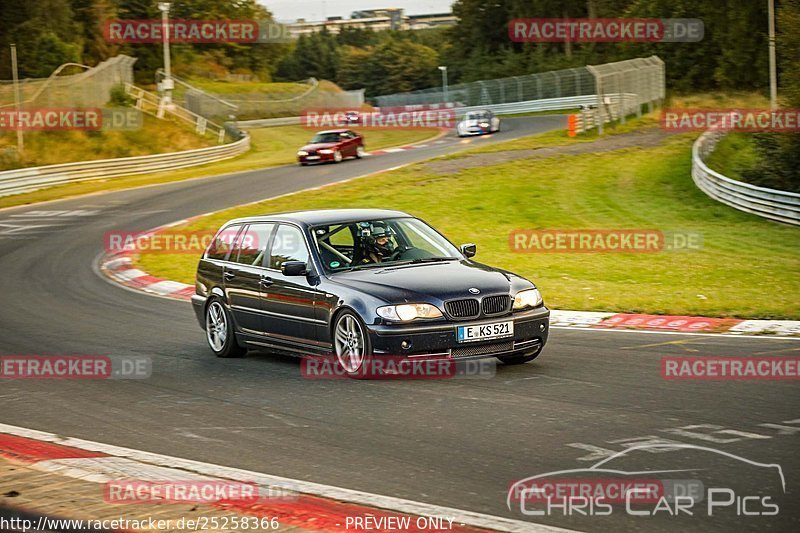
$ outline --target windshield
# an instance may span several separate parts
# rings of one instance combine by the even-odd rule
[[[311,139],[311,144],[322,143],[335,143],[339,142],[341,138],[339,133],[318,133]]]
[[[468,120],[487,120],[490,118],[489,117],[488,113],[484,112],[470,112],[466,114],[465,119]]]
[[[379,220],[355,221],[327,226],[316,226],[312,231],[323,265],[328,272],[417,263],[445,261],[463,258],[457,248],[424,222],[414,218],[395,218]]]

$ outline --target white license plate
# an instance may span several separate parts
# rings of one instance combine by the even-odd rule
[[[468,326],[457,326],[457,342],[471,342],[513,336],[514,330],[514,325],[512,320],[503,322]]]
[[[316,160],[320,159],[320,156],[307,156],[306,159],[309,160]]]

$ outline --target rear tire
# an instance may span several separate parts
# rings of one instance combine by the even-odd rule
[[[216,356],[223,358],[234,358],[241,357],[246,353],[247,349],[239,346],[236,338],[232,319],[221,299],[217,297],[213,297],[209,302],[205,309],[206,325],[206,336],[208,344]]]

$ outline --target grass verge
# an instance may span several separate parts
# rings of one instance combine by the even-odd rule
[[[142,115],[144,119],[143,126],[137,130],[65,131],[37,131],[24,133],[24,155],[19,158],[9,156],[12,152],[16,155],[16,132],[0,133],[0,171],[18,168],[49,165],[73,162],[137,156],[186,150],[214,145],[216,141],[208,136],[200,137],[185,126],[168,120],[160,120],[147,115]]]
[[[300,193],[249,206],[233,208],[193,222],[190,229],[215,231],[224,221],[234,217],[291,210],[342,207],[379,207],[405,210],[428,221],[457,243],[477,242],[481,262],[505,268],[535,280],[551,308],[752,318],[800,319],[800,255],[800,231],[734,210],[707,197],[694,186],[690,174],[691,134],[670,137],[656,147],[626,149],[608,152],[522,160],[478,168],[468,168],[446,175],[426,172],[425,163],[317,190],[313,195]],[[517,229],[638,229],[701,232],[703,244],[700,250],[651,253],[516,253],[509,248],[509,233]],[[196,256],[141,255],[139,267],[155,275],[193,284]],[[389,205],[381,192],[389,188],[397,192]]]
[[[706,162],[710,168],[730,178],[742,181],[742,173],[755,167],[760,160],[754,146],[752,135],[747,133],[731,133],[722,138],[708,158]]]
[[[58,186],[18,195],[0,197],[0,208],[27,204],[98,192],[123,189],[141,186],[257,169],[294,162],[297,148],[308,142],[313,132],[298,126],[282,126],[249,130],[252,138],[252,147],[249,152],[237,158],[203,166],[149,174],[108,179],[100,179]],[[361,129],[365,136],[367,149],[373,150],[419,142],[437,135],[439,130],[428,129],[410,130],[379,130]]]

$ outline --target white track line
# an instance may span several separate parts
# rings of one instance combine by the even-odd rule
[[[289,490],[355,504],[419,516],[439,516],[453,518],[455,523],[481,528],[514,533],[565,533],[575,531],[463,510],[386,496],[299,480],[292,479],[147,452],[69,437],[64,437],[51,433],[8,425],[0,423],[0,432],[9,434],[107,454],[116,457],[123,457],[146,464],[142,466],[143,471],[153,465],[174,468],[199,474],[276,487],[284,487]],[[98,474],[104,473],[99,469]]]
[[[668,335],[699,336],[707,336],[731,339],[749,339],[772,340],[787,340],[800,341],[800,337],[794,336],[753,335],[744,334],[718,333],[705,333],[691,332],[669,331],[645,330],[614,328],[600,328],[581,326],[563,326],[551,325],[550,329],[562,329],[589,332],[601,332],[649,334]]]

